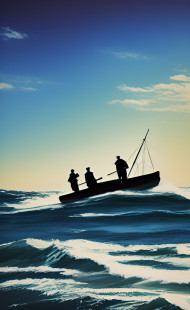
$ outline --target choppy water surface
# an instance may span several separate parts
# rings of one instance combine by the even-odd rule
[[[123,191],[98,196],[78,202],[64,205],[59,203],[58,196],[63,193],[57,192],[42,192],[0,191],[0,213],[1,217],[0,236],[0,309],[106,309],[113,310],[117,309],[144,310],[190,309],[190,188],[177,188],[163,184],[154,189],[138,193]]]

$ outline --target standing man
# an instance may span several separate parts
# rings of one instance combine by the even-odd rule
[[[97,183],[97,182],[93,174],[94,173],[90,171],[90,167],[86,168],[87,172],[85,174],[85,178],[87,185],[89,188],[93,188]]]
[[[129,168],[127,162],[124,160],[119,157],[121,156],[117,156],[117,161],[115,163],[118,176],[120,181],[125,181],[127,178],[127,174],[126,169]]]
[[[79,175],[77,172],[75,175],[74,170],[75,169],[72,169],[69,177],[68,182],[72,183],[71,184],[71,187],[74,192],[79,192],[78,182],[77,177],[78,179]]]

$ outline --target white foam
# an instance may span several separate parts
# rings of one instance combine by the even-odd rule
[[[175,194],[181,196],[185,198],[190,199],[190,188],[183,188],[177,187],[169,183],[160,183],[158,186],[152,189],[150,189],[150,193],[151,192],[154,194],[164,193],[167,194]]]
[[[104,265],[112,275],[119,275],[127,278],[132,277],[136,277],[144,279],[144,281],[158,281],[164,283],[190,283],[190,270],[174,270],[158,269],[147,266],[130,265],[130,260],[139,260],[143,258],[136,252],[143,249],[147,251],[143,259],[155,260],[159,262],[166,259],[168,263],[172,263],[173,257],[170,261],[170,258],[162,255],[155,251],[160,249],[169,248],[176,249],[178,254],[184,254],[188,255],[190,252],[190,244],[186,244],[178,245],[174,244],[156,245],[137,245],[123,246],[115,244],[109,244],[85,240],[81,239],[64,241],[62,242],[58,240],[46,241],[35,239],[27,239],[26,242],[35,248],[42,249],[46,248],[52,245],[56,246],[59,250],[69,254],[71,256],[80,259],[89,259],[101,265]],[[126,251],[131,252],[131,255],[126,255],[122,253],[118,256],[119,252],[124,252]],[[185,262],[182,260],[180,264],[180,257],[176,257],[180,266]],[[128,260],[129,264],[123,264],[123,262]],[[185,263],[188,267],[188,257]],[[110,252],[117,253],[117,255],[110,254]],[[155,256],[150,255],[155,252]],[[190,265],[190,259],[189,261],[189,267]]]
[[[38,239],[31,238],[27,238],[29,239],[26,239],[26,243],[36,248],[40,249],[44,249],[51,246],[53,244],[52,241],[46,241]]]
[[[74,269],[58,268],[54,268],[47,266],[46,266],[42,265],[44,266],[31,267],[33,266],[27,267],[0,267],[0,272],[3,273],[26,273],[30,272],[39,273],[58,273],[69,276],[72,275],[72,276],[75,275],[75,276],[80,274],[80,272],[79,271]]]
[[[36,196],[28,198],[23,201],[19,202],[19,204],[6,204],[7,207],[10,207],[15,209],[15,211],[10,212],[12,213],[18,213],[22,212],[38,210],[53,209],[58,209],[63,207],[61,203],[58,203],[58,193],[55,193],[51,194],[47,192],[48,197],[40,197]],[[11,213],[9,212],[2,212],[3,214],[7,213]],[[46,192],[43,193],[46,194]]]
[[[103,300],[115,300],[128,301],[132,302],[132,310],[136,303],[140,303],[144,302],[148,303],[158,298],[158,297],[163,298],[171,304],[178,306],[184,310],[189,310],[190,300],[189,296],[186,294],[177,294],[168,292],[166,293],[161,290],[154,290],[142,289],[137,287],[133,288],[105,288],[101,289],[87,288],[85,283],[81,282],[77,282],[71,279],[55,279],[45,278],[41,279],[33,278],[25,278],[27,279],[15,280],[10,280],[0,284],[0,287],[4,289],[8,289],[12,287],[16,287],[23,288],[34,291],[39,291],[44,294],[48,296],[55,296],[63,301],[76,298],[80,298],[88,296],[96,299]]]
[[[28,278],[24,279],[18,279],[5,281],[4,283],[0,283],[0,287],[6,288],[4,287],[19,286],[34,286],[29,288],[32,288],[30,289],[44,290],[45,286],[50,286],[50,285],[55,283],[60,284],[73,284],[77,283],[73,280],[71,279],[62,279],[64,280],[57,279],[45,278],[41,279],[31,278]]]
[[[108,268],[111,274],[119,275],[126,278],[133,277],[140,277],[145,280],[152,281],[159,281],[165,283],[189,283],[190,275],[190,270],[168,270],[156,269],[148,266],[126,265],[118,262],[118,257],[109,254],[108,251],[118,251],[118,247],[123,249],[128,250],[128,247],[123,247],[112,245],[101,244],[101,243],[84,240],[71,240],[60,244],[61,243],[55,244],[60,248],[64,248],[71,256],[82,259],[90,259],[96,262],[101,265],[103,264],[106,268]],[[136,248],[142,249],[142,248],[146,249],[151,248],[155,250],[155,246],[137,246]],[[134,245],[133,249],[136,247]]]
[[[136,251],[142,250],[146,250],[151,252],[155,252],[160,249],[169,248],[175,248],[180,256],[181,254],[190,255],[190,243],[181,244],[177,244],[145,245],[142,244],[138,245],[131,245],[123,246],[118,244],[106,243],[96,242],[82,239],[72,240],[62,241],[56,240],[46,241],[39,239],[28,238],[25,242],[32,246],[40,249],[41,248],[46,248],[51,246],[52,245],[56,245],[58,249],[70,248],[74,248],[78,249],[83,248],[101,251],[102,250],[108,252],[117,252],[117,254],[121,251],[131,251],[134,255]],[[9,242],[11,243],[5,243],[7,244],[11,244],[15,242]],[[6,244],[2,244],[1,246],[5,245]]]
[[[125,215],[126,213],[127,212],[122,213],[118,213],[118,212],[116,213],[86,213],[78,214],[70,216],[71,217],[103,217],[112,216],[116,216]]]

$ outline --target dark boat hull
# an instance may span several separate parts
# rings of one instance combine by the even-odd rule
[[[118,179],[105,182],[98,183],[93,189],[89,189],[89,188],[82,190],[77,193],[72,193],[60,196],[59,199],[62,203],[70,202],[71,201],[75,201],[90,197],[108,192],[111,192],[119,190],[128,190],[126,189],[138,191],[145,190],[151,188],[152,188],[158,185],[160,181],[160,178],[159,171],[153,173],[127,179],[125,182],[120,182]]]

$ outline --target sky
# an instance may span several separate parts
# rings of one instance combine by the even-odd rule
[[[133,159],[128,159],[140,145],[148,129],[147,145],[154,165],[154,171],[159,170],[162,182],[183,187],[190,186],[190,57],[190,1],[151,0],[132,1],[124,0],[55,0],[37,1],[9,0],[1,4],[0,29],[1,62],[0,67],[0,138],[1,139],[0,162],[1,179],[0,188],[11,190],[71,190],[67,179],[72,168],[80,174],[79,183],[84,181],[85,168],[90,166],[96,178],[102,177],[107,181],[107,174],[115,170],[114,164],[117,154],[128,161],[130,167]],[[113,173],[112,178],[117,177]]]

